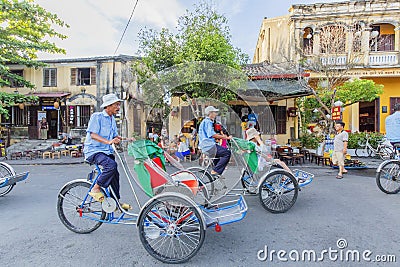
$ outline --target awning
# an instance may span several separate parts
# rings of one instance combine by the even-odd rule
[[[26,94],[29,96],[36,96],[40,98],[61,98],[70,95],[70,93],[68,92],[58,92],[44,93],[37,92],[33,93]]]

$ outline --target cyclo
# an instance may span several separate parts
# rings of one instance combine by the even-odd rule
[[[165,155],[171,159],[162,149],[150,141],[146,140],[139,140],[128,145],[127,150],[118,153],[114,146],[115,153],[121,164],[131,190],[137,203],[140,212],[132,213],[121,208],[111,188],[102,188],[103,192],[106,197],[102,203],[96,201],[88,194],[101,173],[101,166],[96,166],[87,179],[77,179],[69,182],[62,187],[58,195],[57,209],[60,220],[71,231],[84,234],[96,230],[102,223],[119,224],[132,224],[137,226],[141,242],[148,253],[155,258],[166,263],[181,263],[187,261],[197,253],[204,241],[206,228],[215,227],[215,231],[220,231],[222,225],[240,221],[245,217],[248,208],[242,193],[234,193],[234,188],[240,181],[248,166],[245,159],[249,151],[240,149],[236,141],[232,142],[232,150],[238,167],[229,167],[232,172],[237,168],[241,168],[241,176],[226,181],[230,183],[230,189],[217,190],[218,185],[221,181],[211,180],[204,170],[186,170],[181,168],[170,174],[165,171]],[[262,175],[258,186],[260,190],[268,193],[262,195],[268,197],[273,194],[280,196],[298,191],[298,185],[296,179],[289,173],[283,170],[274,170]],[[135,185],[140,187],[150,199],[142,206],[135,191]],[[129,164],[134,164],[134,172],[130,171]],[[133,157],[124,157],[128,154]]]
[[[9,193],[10,193],[16,184],[16,183],[24,180],[28,177],[29,173],[30,172],[25,172],[17,174],[13,168],[8,164],[3,162],[0,162],[0,197],[4,196]]]

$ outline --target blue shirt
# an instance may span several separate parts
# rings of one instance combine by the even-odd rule
[[[213,122],[210,118],[206,117],[201,123],[199,127],[198,136],[199,134],[199,148],[204,152],[208,151],[213,148],[216,144],[215,140],[212,136],[216,134],[215,130],[214,132]]]
[[[400,142],[400,112],[398,111],[396,111],[396,112],[386,118],[385,122],[386,132],[386,136],[389,141],[393,143],[398,142]]]
[[[107,114],[105,110],[101,112],[97,112],[92,114],[88,125],[86,139],[84,145],[84,150],[85,160],[91,156],[96,153],[101,152],[105,153],[105,154],[109,155],[114,153],[112,146],[110,145],[99,142],[91,138],[91,133],[95,133],[104,138],[108,140],[111,140],[117,136],[118,134],[116,122],[114,117]]]

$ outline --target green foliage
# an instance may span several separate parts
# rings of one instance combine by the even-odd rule
[[[7,108],[15,105],[21,103],[31,103],[35,102],[39,100],[38,97],[34,96],[27,96],[19,94],[10,93],[0,92],[0,115],[4,115],[7,119],[9,117],[8,110]]]
[[[321,143],[323,140],[323,136],[317,136],[314,134],[306,132],[303,132],[299,138],[301,143],[303,147],[313,149],[317,149],[320,142]]]
[[[383,85],[377,84],[376,85],[374,81],[365,79],[354,79],[346,82],[342,85],[338,87],[337,94],[337,99],[339,99],[347,105],[350,105],[357,102],[364,101],[369,102],[379,97],[379,95],[383,94]]]
[[[366,132],[362,132],[360,133],[349,133],[348,148],[351,149],[361,148],[366,142],[367,138],[369,138],[369,143],[370,143],[372,147],[376,148],[377,147],[379,142],[383,140],[384,136],[384,135],[378,132],[372,132],[364,133]]]
[[[0,53],[0,86],[10,86],[10,80],[14,80],[26,87],[33,88],[34,85],[17,75],[10,72],[8,64],[17,64],[36,68],[46,65],[35,60],[38,52],[57,53],[65,53],[65,50],[59,48],[53,43],[47,40],[54,37],[65,40],[66,36],[59,33],[51,27],[54,25],[61,27],[68,27],[58,16],[47,11],[30,0],[19,1],[15,0],[1,0],[0,11],[0,42],[1,46]]]
[[[383,85],[377,84],[371,80],[354,79],[347,81],[340,86],[336,87],[335,95],[332,90],[325,89],[320,87],[315,90],[321,100],[319,101],[313,96],[303,97],[298,99],[297,104],[303,112],[302,113],[302,123],[303,127],[312,122],[315,122],[324,119],[320,113],[315,113],[312,111],[321,107],[321,102],[331,110],[333,103],[339,100],[344,103],[344,107],[361,101],[365,101],[369,102],[374,100],[381,94],[383,93]],[[324,111],[324,115],[332,113]]]
[[[201,3],[194,6],[194,11],[187,10],[185,15],[179,18],[178,23],[178,31],[176,35],[167,29],[163,29],[159,32],[149,29],[143,29],[139,34],[139,52],[143,57],[143,64],[137,64],[134,68],[138,74],[140,83],[147,81],[161,71],[165,75],[165,70],[173,66],[183,64],[184,68],[175,68],[174,70],[178,77],[168,77],[169,80],[176,79],[188,82],[177,82],[178,86],[167,88],[170,94],[177,92],[183,92],[192,98],[207,97],[212,97],[223,102],[226,102],[236,97],[232,91],[211,83],[201,82],[206,74],[202,74],[202,66],[196,65],[190,65],[190,62],[214,62],[239,70],[242,63],[248,61],[248,56],[242,53],[239,49],[232,46],[231,41],[230,31],[225,17],[215,12],[211,6],[205,3]],[[145,92],[145,96],[151,96],[154,98],[157,94],[154,89],[158,87],[155,83]],[[214,73],[214,75],[219,75],[227,73]],[[210,71],[207,75],[213,75]]]

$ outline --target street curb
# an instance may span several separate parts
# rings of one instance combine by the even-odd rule
[[[53,163],[21,163],[7,162],[3,161],[6,163],[12,166],[28,166],[33,165],[31,166],[44,165],[71,165],[84,164],[85,162],[73,162],[65,163],[66,162]]]

